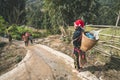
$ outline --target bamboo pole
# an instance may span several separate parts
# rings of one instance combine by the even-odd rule
[[[115,36],[107,34],[102,34],[100,33],[101,36],[105,36],[117,38],[120,38],[120,36]]]

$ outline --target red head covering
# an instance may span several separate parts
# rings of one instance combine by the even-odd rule
[[[85,28],[84,27],[84,21],[79,19],[80,20],[77,20],[74,22],[74,26],[77,27]]]

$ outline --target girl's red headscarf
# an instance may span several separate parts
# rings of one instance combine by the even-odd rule
[[[85,28],[84,27],[84,21],[80,19],[78,21],[77,19],[74,23],[74,26],[77,27]]]

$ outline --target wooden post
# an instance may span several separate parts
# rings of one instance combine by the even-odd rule
[[[117,15],[118,15],[116,23],[116,25],[117,27],[119,22],[120,16],[120,10]]]

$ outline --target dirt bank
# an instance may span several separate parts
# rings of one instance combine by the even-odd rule
[[[91,50],[86,53],[87,55],[87,61],[88,61],[86,65],[85,64],[85,69],[86,71],[90,71],[93,74],[97,76],[97,78],[99,78],[101,80],[120,80],[120,69],[119,62],[120,64],[120,59],[118,56],[117,58],[113,56],[106,56],[101,53],[98,52],[93,49]],[[61,36],[57,35],[55,36],[51,36],[47,38],[41,39],[38,40],[37,43],[43,44],[48,46],[54,49],[62,52],[72,57],[72,50],[73,48],[72,43],[69,43],[69,44],[61,40]]]
[[[9,43],[5,42],[0,42],[0,75],[5,73],[13,69],[15,66],[17,64],[23,59],[26,54],[27,50],[24,48],[17,45],[13,44],[10,45]]]

